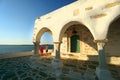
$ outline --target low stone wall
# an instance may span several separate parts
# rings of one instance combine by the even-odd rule
[[[119,65],[120,67],[120,57],[110,56],[112,57],[107,57],[107,62],[110,64]]]
[[[73,54],[71,53],[67,54],[63,54],[62,52],[61,56],[62,58],[67,59],[67,58],[80,60],[91,61],[98,61],[98,55],[90,55],[80,54],[82,55],[78,54]],[[120,67],[120,57],[118,56],[106,56],[106,59],[108,64],[119,65]]]
[[[11,53],[0,54],[0,59],[9,58],[17,57],[26,56],[33,55],[34,53],[34,51],[29,51],[31,52],[23,52]]]

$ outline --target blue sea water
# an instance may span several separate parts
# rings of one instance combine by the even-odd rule
[[[34,50],[34,46],[32,45],[0,45],[0,54],[6,53],[10,53],[21,52],[25,52]]]
[[[0,54],[11,53],[21,52],[25,52],[34,50],[34,45],[0,45]],[[49,45],[48,47],[49,49],[53,49],[53,45]],[[44,47],[45,50],[45,45],[43,45]]]

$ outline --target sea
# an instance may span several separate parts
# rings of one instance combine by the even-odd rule
[[[22,52],[26,52],[34,50],[34,45],[0,45],[0,54],[13,53]],[[53,49],[53,45],[48,45],[48,49]],[[45,50],[46,45],[43,45],[44,47]]]

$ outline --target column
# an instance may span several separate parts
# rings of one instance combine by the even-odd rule
[[[34,44],[34,53],[35,57],[37,55],[39,55],[39,42],[33,42]]]
[[[55,58],[56,60],[60,60],[60,42],[54,42],[54,51],[56,55]]]
[[[54,50],[55,54],[56,54],[54,59],[52,60],[52,64],[51,62],[53,68],[55,72],[56,78],[56,80],[60,80],[60,77],[62,73],[62,62],[60,58],[60,42],[54,42]]]
[[[104,50],[105,52],[104,46],[105,48],[105,43],[109,40],[106,39],[104,40],[95,40],[96,44],[97,42],[98,54],[99,54],[98,57],[99,65],[96,69],[96,75],[99,80],[114,80],[111,75],[110,71],[108,70],[107,65],[105,53]]]
[[[105,42],[97,42],[98,51],[99,57],[98,55],[99,64],[99,68],[103,69],[107,69],[107,65],[106,61],[105,54],[104,50]]]
[[[30,62],[30,67],[35,69],[39,66],[35,63],[38,63],[39,59],[38,57],[39,53],[39,42],[33,42],[34,46],[34,53],[30,58],[31,64]]]

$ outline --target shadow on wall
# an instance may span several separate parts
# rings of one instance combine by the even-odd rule
[[[80,36],[80,40],[82,43],[82,45],[84,45],[84,51],[92,50],[91,49],[92,47],[94,50],[97,50],[97,46],[96,43],[93,42],[94,39],[92,34],[91,33],[88,28],[83,25],[79,24],[75,24],[71,26],[67,29],[67,31],[71,31],[74,32],[75,29],[76,33],[76,34]],[[86,53],[88,52],[83,52]],[[72,34],[73,34],[74,33],[72,33]],[[83,44],[83,43],[84,43],[85,44]],[[90,48],[90,47],[91,47],[91,48]]]
[[[120,57],[120,48],[119,50],[120,46],[120,18],[119,18],[113,22],[110,26],[108,32],[108,36],[107,34],[108,41],[105,46],[105,50],[106,56],[111,56]],[[91,52],[93,49],[97,51],[97,44],[93,42],[94,39],[91,33],[88,28],[83,25],[79,24],[76,24],[71,26],[66,30],[73,30],[74,28],[77,29],[78,33],[79,33],[81,42],[82,42],[86,43],[84,44],[84,48],[81,48],[85,50],[84,51],[83,53],[93,53]]]
[[[120,18],[119,18],[111,24],[109,28],[107,38],[108,36],[108,41],[105,46],[105,54],[107,58],[107,62],[110,63],[119,64],[120,66]],[[85,43],[84,48],[84,52],[82,53],[90,53],[88,54],[92,53],[92,50],[90,49],[94,48],[93,49],[97,51],[97,44],[93,42],[94,39],[91,33],[85,26],[78,24],[78,26],[76,26],[76,27],[80,34],[80,40]],[[97,60],[98,62],[97,58],[98,60],[97,56],[93,55],[88,55],[89,59],[89,60],[93,60],[95,61]],[[72,29],[70,28],[74,27],[74,25],[69,28],[67,29]],[[89,47],[93,47],[91,48]]]
[[[108,42],[106,43],[105,50],[107,51],[105,51],[107,55],[107,56],[111,56],[120,57],[120,18],[119,18],[111,24],[109,28],[107,38],[108,36]]]

